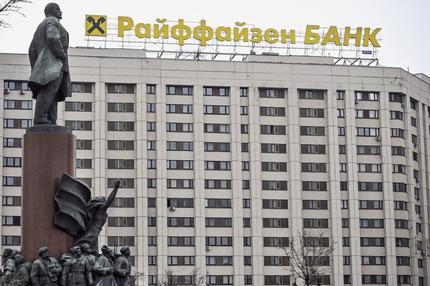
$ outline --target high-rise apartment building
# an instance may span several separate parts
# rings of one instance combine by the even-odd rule
[[[202,61],[146,58],[144,51],[74,48],[70,56],[73,96],[59,106],[59,124],[71,127],[77,138],[77,176],[91,187],[94,196],[108,194],[117,178],[121,179],[121,187],[100,240],[113,247],[130,245],[139,285],[154,285],[167,279],[173,285],[196,285],[198,276],[206,276],[207,285],[289,285],[293,283],[288,258],[280,247],[287,247],[290,239],[304,231],[323,235],[335,243],[335,251],[326,263],[327,271],[321,282],[326,285],[430,285],[428,190],[430,186],[430,79],[424,75],[413,75],[399,68],[335,65],[331,58],[269,56],[250,56],[243,62]],[[2,179],[2,248],[20,248],[22,137],[26,128],[32,125],[32,99],[26,83],[30,72],[27,56],[18,54],[0,54],[0,108],[3,164],[0,168]]]

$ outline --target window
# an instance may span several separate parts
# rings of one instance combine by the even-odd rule
[[[92,150],[92,140],[78,140],[80,139],[76,140],[76,149],[81,150]]]
[[[249,152],[249,143],[241,143],[241,152]]]
[[[92,159],[76,159],[76,168],[79,169],[92,169]]]
[[[3,157],[3,167],[20,167],[22,166],[22,162],[21,157]]]
[[[264,247],[277,247],[275,248],[282,247],[288,247],[289,245],[289,238],[287,237],[264,237],[263,239]]]
[[[230,114],[229,110],[229,106],[225,105],[204,105],[203,112],[205,114],[222,115],[226,115]]]
[[[379,111],[377,110],[372,110],[356,109],[356,118],[359,119],[378,119],[379,117]]]
[[[324,118],[324,109],[316,108],[300,108],[299,111],[300,117],[318,118]]]
[[[375,137],[380,136],[380,129],[378,128],[373,128],[361,127],[357,127],[357,136],[370,137]]]
[[[230,94],[230,88],[228,87],[205,87],[207,86],[203,87],[203,95],[206,96],[229,96]]]
[[[167,188],[170,189],[193,189],[194,187],[194,181],[191,179],[167,179]]]
[[[206,237],[206,246],[233,246],[233,241],[232,237],[214,236],[212,237]]]
[[[320,100],[324,100],[324,98],[326,91],[322,90],[316,90],[302,89],[298,89],[299,99],[305,99]]]
[[[135,129],[135,122],[129,121],[108,121],[108,131],[134,131]]]
[[[337,90],[336,94],[337,98],[337,100],[344,100],[345,96],[345,91],[343,90]]]
[[[126,245],[131,246],[135,246],[135,237],[133,236],[109,236],[107,237],[108,245],[111,246],[122,246]]]
[[[242,124],[240,125],[241,129],[241,134],[248,134],[249,130],[249,128],[248,124]]]
[[[250,162],[248,161],[242,161],[241,163],[242,167],[242,171],[249,171],[250,169]]]
[[[230,143],[216,142],[204,142],[204,151],[209,152],[230,152]]]
[[[91,131],[92,129],[92,121],[73,121],[65,120],[65,126],[71,128],[72,130],[83,131]]]
[[[355,93],[355,97],[356,101],[379,101],[379,93],[377,92],[360,91],[356,91]]]
[[[230,125],[228,124],[204,124],[204,132],[207,133],[230,133]]]
[[[384,220],[382,219],[360,219],[360,228],[384,228]]]
[[[75,93],[90,93],[94,92],[92,90],[93,84],[91,83],[79,83],[76,82],[72,83],[72,92]]]
[[[19,216],[2,216],[2,225],[5,226],[20,226],[21,224],[21,217]]]
[[[288,200],[276,199],[263,199],[262,202],[263,209],[288,209]]]
[[[393,182],[393,192],[407,192],[407,185],[405,183]]]
[[[108,159],[107,161],[108,165],[108,169],[134,169],[134,160],[132,159]]]
[[[147,125],[147,131],[150,132],[155,132],[156,130],[156,122],[149,122],[148,120]]]
[[[107,92],[110,93],[115,93],[130,94],[134,94],[135,92],[135,85],[133,84],[124,84],[108,83],[107,86]]]
[[[286,153],[286,144],[277,144],[261,143],[261,153]]]
[[[341,200],[341,209],[347,209],[349,208],[349,204],[348,200]]]
[[[285,112],[285,108],[283,107],[268,107],[260,106],[260,116],[280,116],[284,117],[286,113]]]
[[[360,163],[358,165],[358,172],[365,173],[381,173],[382,169],[382,165],[380,164],[361,163]]]
[[[381,147],[379,146],[361,145],[357,145],[357,154],[360,155],[380,155],[381,153]]]
[[[242,200],[243,202],[243,206],[241,207],[246,208],[251,208],[251,200],[249,199],[244,199]]]
[[[385,246],[385,238],[381,237],[361,237],[360,240],[360,245],[363,247],[381,247]]]
[[[326,145],[316,145],[302,144],[301,147],[301,153],[304,154],[326,154]]]
[[[390,113],[390,119],[395,120],[399,120],[403,121],[403,112],[399,111],[395,111],[391,110]]]
[[[31,110],[32,108],[32,103],[34,103],[30,100],[4,100],[4,109],[8,109],[23,110]]]
[[[232,227],[232,220],[231,218],[223,217],[206,217],[205,219],[206,223],[206,227]]]
[[[319,126],[301,126],[300,129],[300,135],[315,136],[325,136],[325,127]]]
[[[21,148],[22,146],[22,142],[21,138],[3,138],[3,147],[8,148]]]
[[[362,263],[360,264],[365,265],[385,265],[386,261],[385,256],[362,256],[361,259]]]
[[[168,236],[167,239],[168,246],[194,246],[195,244],[195,237],[189,236]]]
[[[398,229],[408,229],[408,220],[402,219],[395,219],[395,228]]]
[[[2,245],[5,246],[20,246],[21,244],[21,236],[12,236],[2,235]]]
[[[21,197],[19,196],[2,196],[2,205],[5,206],[21,206]]]
[[[233,265],[233,257],[231,256],[206,256],[206,265]]]
[[[30,119],[16,119],[4,118],[3,121],[3,127],[6,128],[21,129],[25,129],[32,126],[32,120]],[[66,122],[67,124],[67,121]]]
[[[146,87],[146,93],[149,94],[155,94],[156,92],[156,85],[154,84],[147,84]]]
[[[344,136],[346,135],[346,131],[345,127],[338,127],[338,136]]]
[[[192,114],[193,112],[193,107],[192,105],[178,104],[167,104],[166,107],[166,113],[183,114]]]
[[[262,98],[285,98],[286,90],[287,89],[279,88],[259,88],[259,97]]]
[[[275,181],[263,180],[262,183],[262,190],[281,190],[286,191],[288,188],[288,182],[286,181]]]
[[[193,151],[193,142],[189,141],[167,141],[167,151]]]
[[[311,209],[315,209],[319,210],[324,209],[328,209],[328,204],[327,200],[303,200],[302,203],[303,209],[307,209],[307,210]]]
[[[248,107],[246,106],[240,106],[240,115],[248,115]]]
[[[240,87],[240,97],[248,97],[248,88],[246,87]]]
[[[362,275],[362,284],[386,284],[386,275]]]
[[[390,102],[394,102],[403,103],[403,99],[404,95],[400,93],[389,93],[389,100]]]
[[[156,179],[150,178],[148,178],[147,181],[147,188],[156,188]]]
[[[192,160],[167,160],[167,169],[180,170],[193,170],[194,167],[192,166],[194,165]]]
[[[265,171],[269,172],[287,172],[287,163],[285,162],[261,162],[261,169],[264,173]]]
[[[290,276],[288,275],[264,275],[264,285],[290,285]]]
[[[304,172],[322,173],[325,173],[326,171],[326,163],[302,163],[301,166],[301,171]]]
[[[189,95],[189,96],[193,95],[193,87],[191,86],[185,86],[175,85],[177,86],[171,85],[167,85],[166,87],[167,95]]]
[[[392,167],[392,171],[393,173],[397,173],[406,174],[406,166],[401,164],[393,164]]]
[[[378,182],[358,182],[358,190],[361,191],[381,191],[383,190],[383,186],[382,183]]]
[[[205,199],[205,207],[208,208],[231,208],[231,199]]]
[[[304,218],[303,221],[303,227],[306,228],[328,228],[328,219],[310,218]]]
[[[191,275],[168,275],[167,278],[167,285],[195,285],[195,276]]]
[[[327,191],[327,182],[323,181],[302,181],[302,190],[305,191]]]
[[[359,200],[359,209],[373,209],[371,210],[378,209],[383,209],[383,201],[381,200]]]
[[[220,180],[206,179],[205,182],[205,189],[231,189],[231,180]]]
[[[120,188],[134,188],[135,184],[134,183],[134,179],[130,178],[108,178],[107,180],[107,184],[108,188],[113,188],[116,181],[117,180],[121,181],[120,182]]]
[[[206,281],[207,285],[233,285],[233,276],[231,275],[207,275],[206,277]]]
[[[339,109],[338,107],[337,112],[337,118],[344,118],[345,116],[345,110],[343,109]]]
[[[290,264],[289,257],[287,256],[264,256],[264,266],[289,266]]]
[[[167,220],[167,226],[170,227],[194,227],[194,218],[192,217],[168,217]]]
[[[134,150],[134,141],[130,140],[108,140],[107,144],[108,146],[108,150]]]
[[[180,123],[168,122],[166,126],[167,126],[166,131],[169,132],[193,132],[193,123]]]
[[[135,202],[134,198],[124,197],[119,197],[115,198],[111,206],[111,207],[120,208],[134,208],[135,206]]]
[[[394,201],[394,209],[397,210],[402,210],[407,211],[408,209],[408,202],[406,201]]]
[[[405,138],[405,134],[404,129],[398,128],[391,128],[391,137],[398,138]]]
[[[263,218],[263,228],[287,228],[289,227],[288,220],[287,218]]]
[[[405,147],[399,146],[393,146],[391,147],[392,153],[392,155],[395,156],[406,156],[406,154]]]
[[[397,238],[395,239],[396,243],[396,247],[410,247],[409,244],[409,238]]]
[[[260,132],[261,134],[270,135],[285,135],[286,133],[286,126],[282,125],[260,125]]]
[[[157,256],[148,256],[148,265],[153,266],[157,265]]]
[[[147,143],[147,150],[156,150],[156,141],[150,140],[148,140]]]
[[[135,218],[133,217],[117,217],[109,216],[108,219],[108,226],[113,227],[134,227],[135,225]]]
[[[231,170],[231,162],[229,161],[205,161],[205,170]]]
[[[147,113],[155,113],[156,111],[156,104],[154,103],[147,103]]]

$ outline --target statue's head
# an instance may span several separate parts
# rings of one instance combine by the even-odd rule
[[[39,256],[43,258],[48,258],[49,256],[47,255],[49,255],[48,251],[48,247],[44,246],[44,247],[39,248],[39,253],[38,251]]]
[[[82,253],[81,248],[81,246],[73,246],[70,250],[71,253],[78,257],[80,257]]]
[[[56,3],[51,2],[46,5],[44,11],[46,17],[51,16],[52,16],[58,19],[62,19],[62,12],[58,4]]]
[[[21,253],[17,253],[15,256],[15,261],[16,265],[20,265],[25,262],[25,258]]]
[[[120,251],[121,254],[127,257],[130,256],[130,250],[128,246],[125,246],[121,248]]]
[[[102,254],[106,255],[107,256],[113,256],[113,253],[112,248],[111,250],[108,246],[104,245],[103,245],[101,249]]]
[[[80,245],[80,246],[82,253],[89,253],[91,252],[90,245],[88,243],[84,243]]]

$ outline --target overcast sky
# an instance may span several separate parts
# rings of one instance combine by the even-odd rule
[[[382,65],[401,67],[413,73],[423,72],[430,76],[430,0],[290,0],[266,0],[262,1],[240,0],[218,0],[214,1],[202,0],[160,0],[156,1],[120,0],[57,0],[63,11],[63,24],[69,32],[71,40],[71,46],[84,46],[84,18],[86,14],[99,14],[114,18],[118,16],[130,16],[137,22],[154,23],[156,18],[165,18],[171,20],[182,18],[188,21],[197,21],[205,18],[210,26],[224,25],[233,27],[235,21],[243,21],[264,28],[285,28],[300,31],[304,30],[307,24],[315,24],[325,26],[380,27],[383,40],[378,56]],[[26,17],[18,15],[9,15],[6,20],[11,24],[12,28],[0,29],[0,52],[9,52],[26,53],[34,31],[38,23],[44,18],[43,8],[50,1],[34,0],[32,4],[26,4],[22,10]]]

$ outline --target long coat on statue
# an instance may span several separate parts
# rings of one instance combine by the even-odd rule
[[[106,256],[103,254],[98,257],[97,258],[94,268],[94,272],[96,276],[95,285],[96,286],[117,286],[117,284],[113,274],[114,272],[114,264],[111,259],[110,259]]]
[[[29,57],[32,71],[29,81],[29,86],[33,94],[33,98],[36,98],[40,90],[49,83],[59,78],[62,71],[63,73],[63,79],[59,90],[56,96],[58,102],[66,100],[64,98],[71,96],[71,81],[69,71],[67,52],[69,44],[69,36],[67,31],[61,24],[57,18],[50,16],[44,19],[35,31],[29,50]],[[55,27],[57,31],[54,36],[60,40],[62,47],[58,47],[47,40],[46,31],[50,27]]]
[[[128,286],[130,285],[130,281],[131,265],[126,256],[120,255],[117,259],[115,263],[115,276],[118,286]]]

